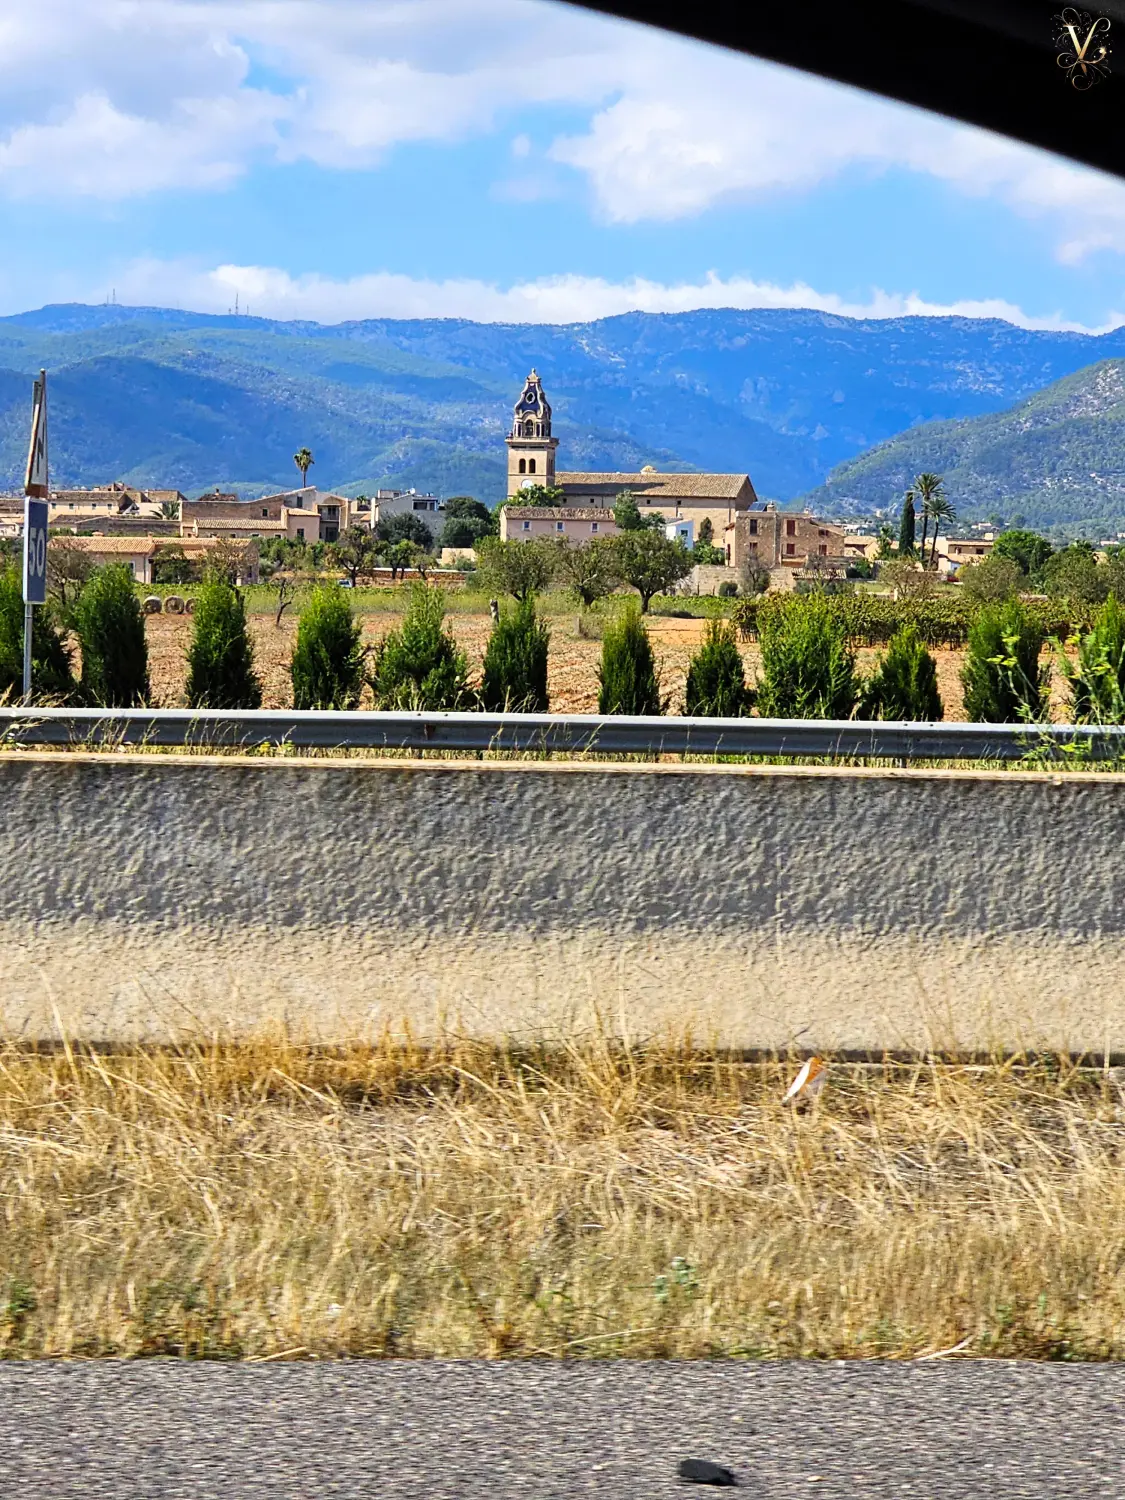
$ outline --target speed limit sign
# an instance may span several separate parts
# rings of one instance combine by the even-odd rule
[[[46,571],[48,528],[48,505],[46,501],[27,498],[25,504],[23,571],[23,597],[26,604],[42,604],[46,602]]]

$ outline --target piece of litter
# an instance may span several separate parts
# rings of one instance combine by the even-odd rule
[[[684,1459],[678,1466],[678,1477],[681,1481],[719,1486],[732,1487],[737,1485],[737,1481],[732,1471],[720,1465],[706,1460],[696,1459]]]
[[[813,1100],[819,1096],[825,1085],[827,1077],[827,1065],[818,1057],[814,1055],[805,1061],[784,1098],[783,1103],[799,1103]]]

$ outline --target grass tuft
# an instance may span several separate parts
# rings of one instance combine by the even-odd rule
[[[1052,1063],[833,1065],[826,1095],[803,1116],[778,1104],[794,1065],[749,1063],[679,1044],[618,1047],[600,1039],[520,1052],[453,1042],[435,1049],[393,1042],[325,1052],[276,1035],[169,1049],[0,1051],[3,1234],[0,1238],[0,1348],[7,1357],[78,1354],[225,1358],[438,1355],[907,1357],[946,1350],[1047,1359],[1110,1359],[1125,1355],[1123,1105],[1111,1073]]]

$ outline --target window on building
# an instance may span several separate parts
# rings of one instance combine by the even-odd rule
[[[560,520],[556,522],[556,531],[560,533],[564,531],[564,522]]]
[[[296,535],[298,539],[303,541],[305,538],[305,531],[303,527],[298,527],[296,530]]]
[[[791,556],[795,555],[795,543],[786,543],[786,555]]]
[[[533,458],[528,460],[528,472],[533,475],[536,471],[536,460]]]
[[[261,514],[263,518],[268,518],[269,512],[268,507],[262,507]]]
[[[827,545],[822,543],[818,548],[819,555],[826,556],[828,550]]]
[[[522,530],[526,532],[530,531],[531,527],[531,522],[525,519],[522,523]]]
[[[591,532],[596,534],[599,530],[599,523],[595,521],[591,523]]]
[[[818,535],[821,537],[827,537],[829,533],[827,529],[821,527],[818,531]]]
[[[519,461],[519,474],[526,474],[526,460],[521,458]]]
[[[796,536],[796,519],[788,519],[786,522],[786,536]]]
[[[748,530],[751,536],[758,536],[758,522],[756,518],[751,518],[749,521]]]
[[[753,554],[757,554],[758,550],[758,544],[756,540],[749,543],[748,550]]]

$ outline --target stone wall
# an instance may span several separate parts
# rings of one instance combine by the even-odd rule
[[[1040,1045],[1097,1052],[1125,1048],[1125,913],[1118,874],[1125,831],[1124,778],[1088,775],[924,773],[709,766],[419,762],[10,753],[1,757],[0,1022],[8,1036],[157,1039],[282,1024],[299,1034],[341,1040],[408,1026],[424,1035],[443,1027],[487,1037],[552,1037],[599,1024],[634,1035],[683,1033],[737,1047],[923,1048]]]

